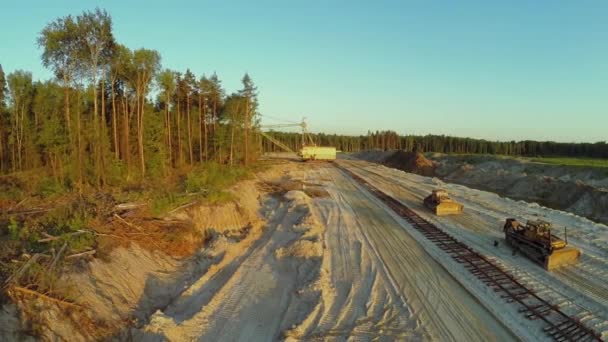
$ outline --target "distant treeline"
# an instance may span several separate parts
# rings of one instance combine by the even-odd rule
[[[587,143],[565,143],[545,141],[491,141],[479,139],[456,137],[441,135],[400,135],[392,131],[370,132],[366,135],[356,136],[320,134],[311,134],[314,141],[320,145],[334,146],[338,149],[347,152],[353,152],[374,149],[388,150],[393,149],[401,149],[409,151],[476,154],[492,154],[522,156],[550,156],[573,157],[608,158],[608,146],[607,142]],[[295,150],[300,148],[302,139],[300,133],[270,132],[272,136]],[[263,144],[263,150],[267,152],[281,151],[279,147],[264,139]]]

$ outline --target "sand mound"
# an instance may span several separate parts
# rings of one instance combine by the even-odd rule
[[[436,154],[431,157],[437,166],[435,170],[436,175],[447,181],[461,184],[492,192],[514,199],[537,203],[551,208],[568,211],[591,219],[598,222],[608,223],[608,191],[605,187],[608,182],[606,171],[598,168],[588,168],[544,164],[530,162],[523,159],[470,155],[440,155]]]
[[[383,163],[387,166],[409,172],[427,176],[433,176],[434,174],[435,164],[420,153],[398,150],[388,157]]]
[[[382,163],[389,157],[394,153],[394,150],[386,150],[388,151],[380,150],[369,150],[367,151],[362,151],[353,153],[349,156],[355,157],[354,158],[363,160],[376,163]]]
[[[298,240],[286,247],[280,248],[275,253],[278,258],[288,257],[307,258],[320,257],[323,255],[323,251],[321,243],[313,241],[307,240]]]

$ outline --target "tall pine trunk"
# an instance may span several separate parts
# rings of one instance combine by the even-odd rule
[[[100,138],[98,141],[100,152],[100,157],[101,167],[100,171],[101,181],[104,186],[106,183],[106,156],[105,154],[106,150],[107,132],[107,128],[105,120],[106,111],[105,98],[105,76],[103,76],[101,80],[101,111],[99,116],[100,134]]]
[[[171,125],[171,120],[169,108],[170,97],[170,93],[168,91],[166,94],[166,120],[167,134],[168,154],[169,166],[172,166],[173,162],[172,160],[172,156]]]
[[[246,100],[245,121],[245,130],[244,143],[244,165],[246,166],[248,165],[249,157],[249,118],[250,104],[250,100],[248,96]]]
[[[187,97],[187,136],[188,140],[189,158],[189,162],[191,166],[193,163],[193,156],[192,135],[191,123],[190,106],[190,95],[188,92]]]
[[[179,97],[178,96],[177,103],[177,118],[178,148],[178,163],[180,167],[183,165],[182,141],[181,138],[181,126],[180,122],[181,122],[180,101]]]
[[[203,131],[204,123],[203,119],[202,100],[202,95],[203,94],[199,93],[199,99],[198,103],[199,111],[199,162],[203,162]]]
[[[144,90],[140,87],[138,87],[137,96],[137,125],[138,149],[140,160],[140,168],[142,180],[145,175],[145,162],[143,140],[143,112],[144,100],[143,96]]]
[[[118,142],[117,125],[118,127],[117,120],[116,104],[115,99],[115,79],[111,79],[111,85],[112,107],[112,124],[113,136],[114,148],[115,156],[116,160],[118,160],[120,156],[119,155],[119,146]]]

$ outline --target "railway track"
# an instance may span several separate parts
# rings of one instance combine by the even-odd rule
[[[527,287],[501,267],[468,246],[424,219],[415,212],[397,200],[373,186],[360,176],[341,166],[336,166],[374,195],[426,237],[430,241],[450,256],[457,262],[463,265],[470,273],[487,286],[491,288],[507,302],[519,305],[519,312],[529,320],[541,320],[544,324],[543,331],[550,337],[557,341],[602,341],[601,335],[592,329],[587,327],[577,318],[569,316],[554,305],[542,298],[531,289]]]

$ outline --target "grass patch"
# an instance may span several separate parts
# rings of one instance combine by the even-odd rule
[[[536,158],[525,158],[528,160],[535,162],[547,164],[566,166],[582,167],[603,168],[608,168],[608,159],[581,158],[563,157],[540,157]]]
[[[513,156],[493,154],[472,154],[450,153],[448,154],[442,154],[448,156],[459,157],[464,161],[470,164],[477,164],[488,160],[488,158],[501,159],[526,160],[539,163],[564,166],[601,168],[608,168],[608,159],[577,157],[535,157]],[[426,152],[425,156],[432,158],[435,152]]]
[[[191,202],[196,201],[212,204],[219,204],[227,202],[234,199],[234,195],[226,190],[241,180],[246,179],[252,175],[253,169],[236,166],[230,167],[211,162],[195,168],[186,171],[175,179],[167,181],[163,185],[164,187],[151,194],[150,207],[151,211],[154,215],[159,216],[173,209]]]
[[[205,192],[210,193],[221,191],[231,186],[240,180],[246,178],[249,174],[249,170],[243,167],[232,167],[222,166],[216,163],[209,163],[194,169],[186,175],[183,185],[186,192],[191,193]]]

